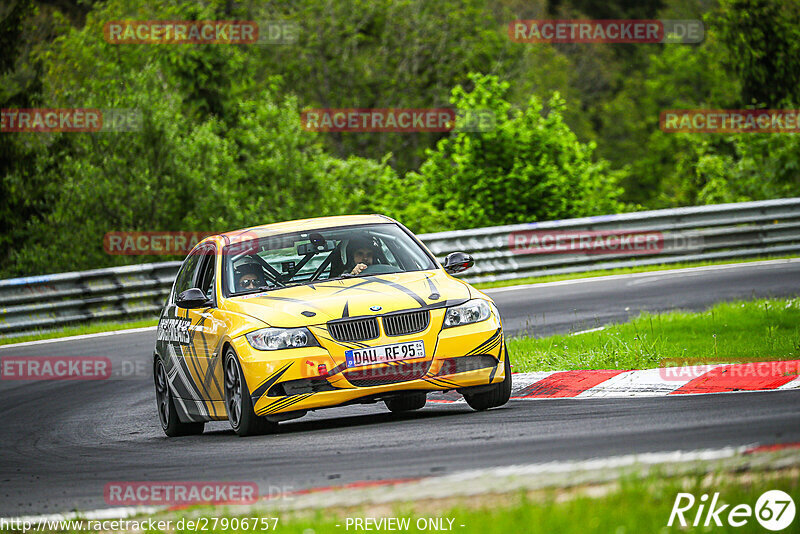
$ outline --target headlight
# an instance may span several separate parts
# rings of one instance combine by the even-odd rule
[[[252,347],[259,350],[278,350],[283,349],[315,346],[319,346],[317,341],[307,328],[295,328],[291,329],[273,328],[265,328],[246,334],[246,337]]]
[[[461,305],[446,309],[444,324],[444,328],[475,323],[488,319],[491,314],[490,304],[486,301],[481,299],[473,299]]]

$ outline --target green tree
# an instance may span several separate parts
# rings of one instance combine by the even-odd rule
[[[714,108],[738,108],[739,88],[737,79],[728,71],[719,67],[726,57],[727,50],[719,41],[713,28],[707,28],[705,41],[700,45],[668,45],[652,53],[644,70],[631,72],[616,95],[602,105],[600,134],[604,142],[600,145],[602,156],[612,161],[615,167],[629,169],[622,183],[625,190],[624,200],[649,207],[669,207],[684,204],[673,187],[667,195],[662,188],[662,183],[672,175],[683,171],[677,169],[676,164],[680,154],[694,152],[695,145],[704,142],[714,144],[716,138],[708,134],[680,135],[660,131],[659,119],[662,111],[679,109]]]
[[[451,103],[460,110],[490,109],[494,112],[497,127],[485,133],[458,132],[440,141],[435,150],[429,150],[419,172],[409,174],[404,180],[422,186],[422,194],[440,214],[439,227],[425,230],[466,228],[537,221],[617,212],[622,206],[617,199],[622,190],[617,186],[618,174],[609,170],[608,162],[594,159],[595,143],[582,144],[562,119],[562,113],[567,104],[555,93],[546,106],[537,98],[532,96],[524,110],[513,110],[504,97],[510,85],[491,75],[470,75],[474,88],[471,92],[459,86],[452,91]]]
[[[675,154],[675,172],[665,177],[661,189],[662,196],[679,205],[696,205],[746,201],[797,196],[800,192],[800,136],[796,134],[766,134],[748,133],[725,135],[711,135],[680,133],[675,135],[683,140],[688,148]]]
[[[547,73],[563,68],[556,57],[532,47],[510,42],[506,28],[513,14],[480,0],[323,0],[300,0],[287,7],[256,11],[258,17],[286,17],[301,24],[297,45],[254,48],[258,64],[266,67],[269,72],[280,74],[305,107],[344,108],[433,108],[447,106],[450,90],[457,84],[468,85],[467,73],[474,71],[488,72],[518,80],[522,92],[529,88],[553,83],[548,76],[560,80],[566,76]],[[324,139],[332,152],[342,158],[351,154],[378,159],[392,152],[392,166],[401,173],[417,168],[424,158],[424,152],[443,136],[438,133],[340,133],[329,133]]]
[[[741,95],[744,105],[759,104],[774,107],[786,102],[800,103],[800,0],[721,0],[715,19],[722,40],[729,50],[728,63],[741,80]]]
[[[30,165],[13,167],[3,175],[3,183],[21,200],[35,193],[39,210],[16,220],[0,270],[4,276],[90,268],[135,261],[153,261],[152,257],[107,256],[102,249],[102,236],[109,231],[164,230],[219,231],[295,218],[367,211],[380,181],[393,175],[386,163],[354,157],[339,159],[326,153],[320,135],[301,129],[298,100],[286,91],[278,78],[267,80],[266,87],[253,91],[242,49],[209,45],[166,46],[138,45],[118,47],[102,40],[102,22],[126,17],[128,7],[112,2],[90,13],[83,28],[70,27],[37,54],[42,74],[42,99],[48,107],[123,108],[141,112],[141,129],[133,132],[14,134],[19,146],[30,146]],[[188,82],[187,75],[204,76],[203,70],[185,66],[198,62],[215,66],[214,79],[225,79],[218,88],[214,80]],[[184,16],[179,5],[169,18],[214,18],[214,13],[197,13],[190,3]]]

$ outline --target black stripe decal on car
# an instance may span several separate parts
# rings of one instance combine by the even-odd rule
[[[252,392],[251,397],[254,401],[254,403],[263,396],[270,387],[289,369],[294,362],[291,362],[285,366],[274,373],[263,382]]]

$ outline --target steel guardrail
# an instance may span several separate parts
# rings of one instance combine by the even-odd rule
[[[800,254],[800,197],[773,200],[647,211],[424,234],[418,236],[441,262],[449,252],[462,251],[473,255],[476,265],[460,277],[471,283],[511,280],[523,278],[637,266],[708,260],[723,260],[763,256]],[[0,337],[14,337],[67,324],[83,323],[99,319],[118,319],[139,316],[155,316],[162,307],[181,262],[174,261],[0,280]],[[516,249],[514,238],[533,232],[542,235],[608,233],[617,234],[638,233],[659,235],[659,248],[647,251],[624,251],[600,254],[590,249],[551,253],[537,249],[537,253]]]

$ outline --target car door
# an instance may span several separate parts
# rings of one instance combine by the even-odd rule
[[[197,392],[207,405],[208,416],[212,418],[222,418],[226,416],[224,409],[224,390],[222,362],[222,343],[224,339],[225,324],[217,307],[218,298],[217,291],[217,252],[215,243],[210,243],[197,250],[200,258],[196,272],[193,278],[192,287],[201,289],[211,302],[208,307],[181,311],[189,321],[190,342],[184,354],[187,369]]]
[[[194,381],[187,358],[191,351],[192,336],[190,331],[191,321],[185,309],[179,308],[176,304],[177,296],[192,287],[204,257],[193,250],[184,261],[179,271],[159,322],[157,334],[157,349],[164,362],[171,388],[174,394],[178,410],[195,421],[205,420],[208,416],[208,409],[204,400]]]

